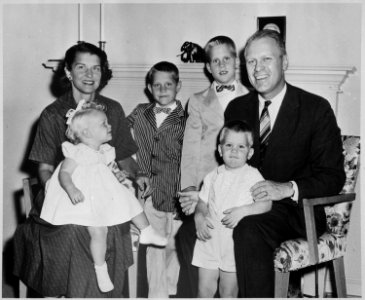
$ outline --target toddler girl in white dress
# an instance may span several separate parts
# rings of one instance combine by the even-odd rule
[[[62,149],[65,159],[59,165],[46,185],[46,194],[41,213],[41,218],[54,225],[74,224],[87,226],[91,237],[90,250],[95,266],[96,275],[99,288],[103,292],[111,291],[114,287],[109,276],[105,259],[108,226],[120,224],[131,220],[141,232],[139,242],[143,244],[153,244],[164,247],[167,243],[167,239],[156,233],[149,223],[138,200],[130,190],[118,181],[118,172],[115,161],[115,148],[106,143],[111,140],[111,127],[108,123],[106,115],[99,106],[92,103],[85,104],[85,100],[81,100],[76,109],[68,112],[67,128],[66,135],[74,143],[66,142],[62,143]]]

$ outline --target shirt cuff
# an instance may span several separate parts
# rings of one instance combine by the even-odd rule
[[[298,203],[298,195],[299,197],[298,193],[299,195],[298,187],[295,181],[289,181],[292,183],[292,187],[294,191],[294,193],[291,197],[291,199],[297,203]]]

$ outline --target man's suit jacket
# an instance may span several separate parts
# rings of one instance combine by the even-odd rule
[[[265,179],[280,182],[287,182],[293,180],[297,183],[299,192],[299,205],[302,205],[302,198],[308,198],[334,195],[340,192],[343,186],[345,178],[342,149],[341,134],[336,121],[334,113],[327,100],[298,88],[287,84],[287,90],[271,133],[262,166],[260,166],[259,135],[259,102],[257,92],[253,92],[245,96],[237,98],[230,102],[225,112],[225,120],[244,120],[252,126],[254,131],[254,154],[249,163],[260,170]],[[288,204],[296,205],[291,199],[284,199]]]
[[[128,117],[129,124],[133,130],[134,139],[139,149],[137,153],[137,161],[142,171],[148,175],[151,179],[151,184],[153,188],[152,197],[153,205],[157,210],[169,212],[173,212],[176,208],[177,194],[180,188],[180,165],[182,144],[187,115],[183,109],[181,103],[177,100],[177,107],[172,111],[157,129],[155,114],[153,110],[155,103],[147,103],[139,104],[135,109]]]
[[[188,118],[185,129],[183,146],[181,164],[181,190],[191,186],[200,187],[205,176],[216,167],[218,166],[218,159],[216,153],[218,137],[219,132],[224,124],[224,111],[219,101],[212,85],[203,91],[192,95],[188,102]],[[237,91],[237,97],[249,93],[246,87],[238,82]]]

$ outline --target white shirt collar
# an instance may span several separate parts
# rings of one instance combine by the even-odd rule
[[[235,89],[234,91],[230,91],[226,89],[218,93],[216,90],[216,87],[222,85],[220,84],[219,84],[215,81],[214,80],[212,84],[212,88],[213,88],[217,98],[224,112],[230,101],[237,97],[238,95],[238,82],[239,81],[235,80],[231,83],[227,85],[234,85]]]
[[[158,129],[164,121],[169,115],[164,112],[162,112],[158,114],[155,114],[156,121],[156,125]],[[175,110],[177,106],[177,102],[175,100],[174,102],[166,106],[163,107],[168,108],[172,109],[171,110],[171,112]],[[156,101],[156,107],[161,107],[161,105],[159,105]]]
[[[268,99],[271,101],[271,105],[269,107],[273,104],[279,102],[281,104],[282,100],[283,101],[285,94],[287,90],[287,87],[286,82],[283,88],[276,96],[271,99]],[[266,99],[264,99],[259,93],[258,97],[260,102],[260,105],[264,105]]]
[[[220,165],[217,169],[217,173],[219,174],[227,172],[235,173],[236,172],[244,171],[248,168],[248,164],[246,162],[245,165],[242,166],[234,169],[227,169],[225,165],[224,164]]]

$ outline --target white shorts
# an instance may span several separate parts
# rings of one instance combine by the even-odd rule
[[[234,254],[234,247],[232,234],[234,230],[225,227],[219,222],[215,222],[213,231],[211,228],[211,239],[204,241],[197,240],[195,245],[192,263],[192,265],[203,268],[207,269],[216,270],[221,270],[227,272],[236,272],[236,268]]]

